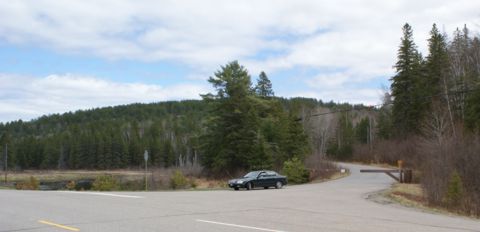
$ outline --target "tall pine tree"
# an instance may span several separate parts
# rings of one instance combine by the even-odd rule
[[[403,26],[403,35],[398,53],[397,62],[395,66],[396,74],[391,79],[392,82],[391,87],[393,102],[392,114],[393,118],[393,124],[395,131],[395,136],[402,137],[419,132],[419,126],[422,116],[422,97],[421,82],[423,63],[423,59],[417,49],[413,39],[413,34],[411,26],[408,23]]]
[[[264,140],[260,132],[260,126],[258,114],[255,105],[255,96],[252,95],[251,88],[251,81],[250,76],[245,68],[234,61],[221,68],[214,76],[209,78],[209,82],[213,85],[217,92],[215,95],[211,94],[204,96],[204,99],[211,103],[213,107],[210,120],[207,124],[207,131],[203,137],[203,157],[202,161],[205,166],[217,173],[226,170],[230,170],[249,169],[265,165],[266,156],[263,142]]]
[[[449,63],[448,59],[447,46],[446,38],[438,30],[436,24],[434,24],[430,33],[430,37],[428,40],[429,54],[426,58],[426,69],[427,73],[426,77],[423,82],[424,92],[426,96],[433,96],[434,101],[439,101],[439,94],[442,94],[443,81],[448,74]]]
[[[258,96],[263,97],[270,97],[274,96],[274,93],[272,88],[272,84],[265,73],[265,72],[262,71],[259,76],[259,78],[255,87],[255,91]]]

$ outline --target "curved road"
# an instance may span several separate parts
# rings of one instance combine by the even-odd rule
[[[0,231],[156,231],[330,231],[480,231],[480,221],[471,219],[426,213],[392,204],[382,205],[366,200],[366,196],[372,192],[388,188],[392,181],[387,175],[372,173],[359,173],[359,169],[370,167],[350,164],[342,164],[351,170],[351,176],[325,183],[290,186],[280,190],[228,191],[137,192],[96,193],[92,192],[52,192],[0,190]]]

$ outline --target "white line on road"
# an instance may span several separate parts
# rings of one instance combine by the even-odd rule
[[[270,229],[255,227],[234,224],[226,223],[211,221],[206,220],[196,219],[197,222],[201,222],[215,224],[227,226],[242,228],[256,230],[264,231],[275,232],[285,232],[287,231],[283,231]]]
[[[108,193],[94,192],[90,192],[72,191],[57,191],[59,192],[66,193],[81,194],[94,195],[109,196],[114,197],[131,198],[145,198],[141,196],[127,195],[114,194]]]

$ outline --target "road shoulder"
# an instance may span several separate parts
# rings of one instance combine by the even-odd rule
[[[426,213],[456,217],[465,218],[475,220],[480,220],[480,218],[475,217],[446,210],[446,209],[428,205],[422,194],[419,189],[418,184],[405,184],[393,183],[390,188],[378,191],[373,192],[366,194],[366,199],[375,203],[385,205],[389,205],[393,207],[399,207],[422,212]]]

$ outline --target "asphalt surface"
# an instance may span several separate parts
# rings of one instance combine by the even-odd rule
[[[349,177],[324,183],[289,186],[279,190],[274,189],[246,191],[188,191],[166,192],[111,192],[98,194],[94,192],[81,193],[73,192],[0,190],[0,231],[122,231],[254,231],[472,231],[480,231],[480,220],[427,213],[393,204],[382,205],[365,199],[370,193],[387,188],[394,181],[382,173],[359,173],[359,169],[368,167],[356,165],[347,165],[351,172]]]

